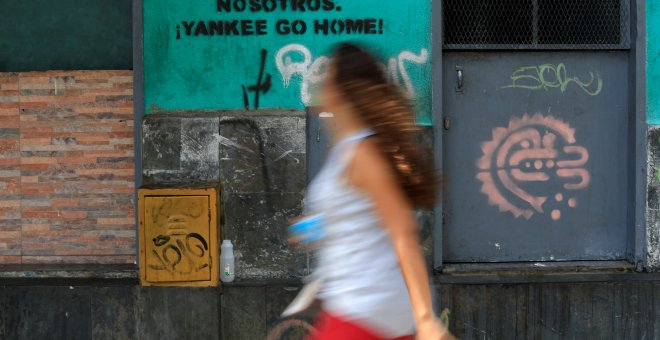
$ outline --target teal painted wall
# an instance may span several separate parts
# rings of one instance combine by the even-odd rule
[[[646,2],[647,9],[646,11],[647,19],[647,100],[647,120],[649,124],[660,124],[660,2],[656,0],[650,0]]]
[[[44,0],[14,1],[0,1],[0,72],[36,71],[51,70],[97,70],[108,69],[128,70],[133,68],[132,0]]]
[[[192,2],[176,0],[143,0],[144,22],[145,105],[147,114],[155,110],[236,109],[274,108],[300,109],[313,104],[313,93],[322,73],[331,47],[338,42],[349,40],[365,43],[374,48],[382,58],[387,74],[403,86],[418,108],[418,122],[430,125],[431,95],[431,0],[390,1],[376,0],[230,0],[201,0]]]

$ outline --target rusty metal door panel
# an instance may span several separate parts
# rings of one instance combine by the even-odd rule
[[[542,261],[577,260],[613,260],[626,258],[627,253],[628,175],[630,122],[627,52],[448,52],[443,55],[443,115],[444,119],[443,152],[446,180],[444,203],[444,261],[449,262]]]

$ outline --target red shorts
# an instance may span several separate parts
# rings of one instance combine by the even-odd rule
[[[394,338],[383,338],[376,335],[362,327],[353,323],[345,321],[337,317],[335,317],[325,312],[321,311],[317,317],[314,328],[317,329],[315,333],[309,336],[307,340],[413,340],[413,335]]]

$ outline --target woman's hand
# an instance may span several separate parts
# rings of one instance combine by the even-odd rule
[[[299,246],[301,242],[300,238],[296,236],[289,233],[288,242],[290,245],[295,247]],[[288,220],[288,225],[292,225],[296,223],[301,220],[304,216],[296,216],[298,217],[293,217]]]
[[[323,237],[324,234],[321,226],[322,222],[320,215],[310,215],[308,216],[300,216],[289,219],[289,238],[288,240],[290,245],[307,250],[311,250],[315,249],[318,240]]]
[[[440,319],[435,317],[431,317],[417,322],[417,327],[416,340],[457,340],[442,323]]]

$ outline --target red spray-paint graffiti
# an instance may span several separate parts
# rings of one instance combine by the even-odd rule
[[[510,212],[515,218],[522,217],[529,219],[536,213],[543,214],[545,205],[551,195],[558,204],[564,202],[564,195],[568,196],[574,191],[584,189],[590,184],[590,174],[585,167],[589,159],[588,150],[576,143],[575,130],[562,120],[538,113],[530,117],[526,113],[522,118],[512,117],[508,127],[499,127],[492,130],[492,140],[482,144],[483,155],[477,162],[478,173],[476,177],[482,182],[481,192],[487,196],[490,205],[498,206],[501,212]],[[558,221],[561,217],[561,209],[555,209],[550,212],[551,219]],[[577,198],[571,197],[565,201],[569,208],[577,208]],[[559,188],[554,185],[537,185],[557,183],[556,179],[563,185]]]

